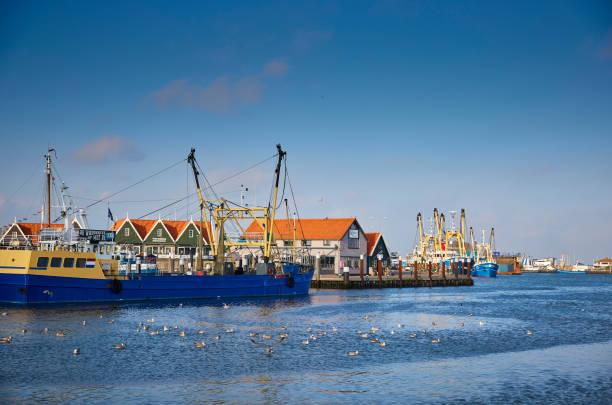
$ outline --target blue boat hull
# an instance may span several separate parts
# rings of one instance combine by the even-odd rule
[[[557,273],[568,274],[587,274],[587,272],[586,270],[576,271],[569,270],[555,269],[556,274]]]
[[[264,275],[191,276],[187,275],[169,276],[142,276],[136,279],[120,280],[120,285],[110,280],[11,274],[0,274],[0,302],[21,303],[51,303],[142,300],[187,299],[227,297],[288,296],[308,294],[313,274],[312,270],[308,273],[295,273],[291,277],[275,277]]]
[[[481,263],[476,265],[472,268],[471,275],[473,277],[496,277],[499,268],[498,264],[494,263]]]

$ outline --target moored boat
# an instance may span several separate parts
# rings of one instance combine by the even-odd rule
[[[21,235],[0,247],[0,301],[20,304],[139,300],[213,298],[222,297],[289,296],[308,294],[314,270],[304,259],[296,257],[281,261],[274,252],[275,242],[274,235],[268,232],[258,238],[246,238],[242,235],[236,240],[224,233],[224,225],[240,218],[252,218],[266,225],[266,229],[273,229],[276,203],[281,166],[286,154],[279,146],[273,199],[267,207],[231,208],[226,200],[205,200],[200,190],[193,149],[187,160],[191,164],[199,194],[203,217],[206,217],[206,231],[209,236],[208,248],[212,254],[205,260],[200,256],[198,271],[166,275],[156,270],[154,258],[147,257],[145,265],[133,267],[132,261],[114,254],[114,231],[81,229],[77,232],[68,228],[68,220],[63,228],[51,223],[50,187],[51,177],[50,152],[47,156],[47,223],[40,226],[40,233],[33,235]],[[250,267],[236,266],[232,249],[260,248],[263,253]]]

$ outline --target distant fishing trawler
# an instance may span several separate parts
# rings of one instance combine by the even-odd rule
[[[298,257],[280,259],[272,231],[276,209],[280,170],[286,154],[278,144],[273,197],[267,207],[243,207],[224,199],[204,199],[200,187],[194,148],[186,159],[193,171],[203,218],[200,222],[200,252],[204,230],[208,234],[210,254],[205,260],[200,253],[199,271],[169,275],[146,271],[132,271],[132,266],[120,266],[115,253],[114,232],[105,230],[73,229],[65,218],[65,226],[51,223],[51,148],[46,156],[47,191],[46,224],[41,224],[40,231],[30,235],[4,235],[0,253],[0,302],[25,304],[106,301],[268,296],[288,296],[308,294],[314,268]],[[233,237],[224,230],[231,224],[241,230],[240,221],[257,221],[264,230],[263,234]],[[258,249],[261,253],[258,260],[249,267],[236,266],[233,253],[236,249]]]

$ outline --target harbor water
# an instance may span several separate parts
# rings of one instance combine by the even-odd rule
[[[587,404],[608,403],[612,397],[612,277],[604,275],[527,274],[476,280],[474,287],[352,290],[311,290],[311,295],[297,298],[173,301],[150,303],[96,304],[26,307],[1,305],[0,336],[12,336],[11,343],[0,344],[0,403],[180,403],[251,404],[299,403],[322,404],[349,403],[548,403]],[[268,353],[262,346],[272,346],[283,332],[289,335]],[[199,349],[193,343],[205,341],[207,346]],[[125,349],[114,349],[124,341]]]

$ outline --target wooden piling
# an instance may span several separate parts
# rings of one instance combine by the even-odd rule
[[[403,269],[402,260],[400,256],[399,258],[398,272],[399,280],[399,286],[401,289],[402,285],[402,267]]]
[[[413,266],[414,272],[414,280],[417,281],[418,281],[418,263],[416,260],[414,263],[414,268]]]
[[[446,284],[446,274],[445,263],[444,261],[442,262],[441,271],[442,277],[444,281],[445,286]]]
[[[467,273],[468,279],[471,279],[471,274],[472,264],[471,259],[468,263],[468,268]]]
[[[432,264],[433,263],[429,262],[427,267],[429,279],[429,287],[432,287]]]
[[[377,264],[377,268],[379,283],[379,284],[382,289],[382,260],[379,258],[378,257]]]
[[[363,255],[360,255],[360,278],[362,285],[364,282],[364,259]]]
[[[454,270],[455,278],[455,284],[458,285],[459,277],[459,273],[458,264],[457,262],[453,262],[452,265]]]

